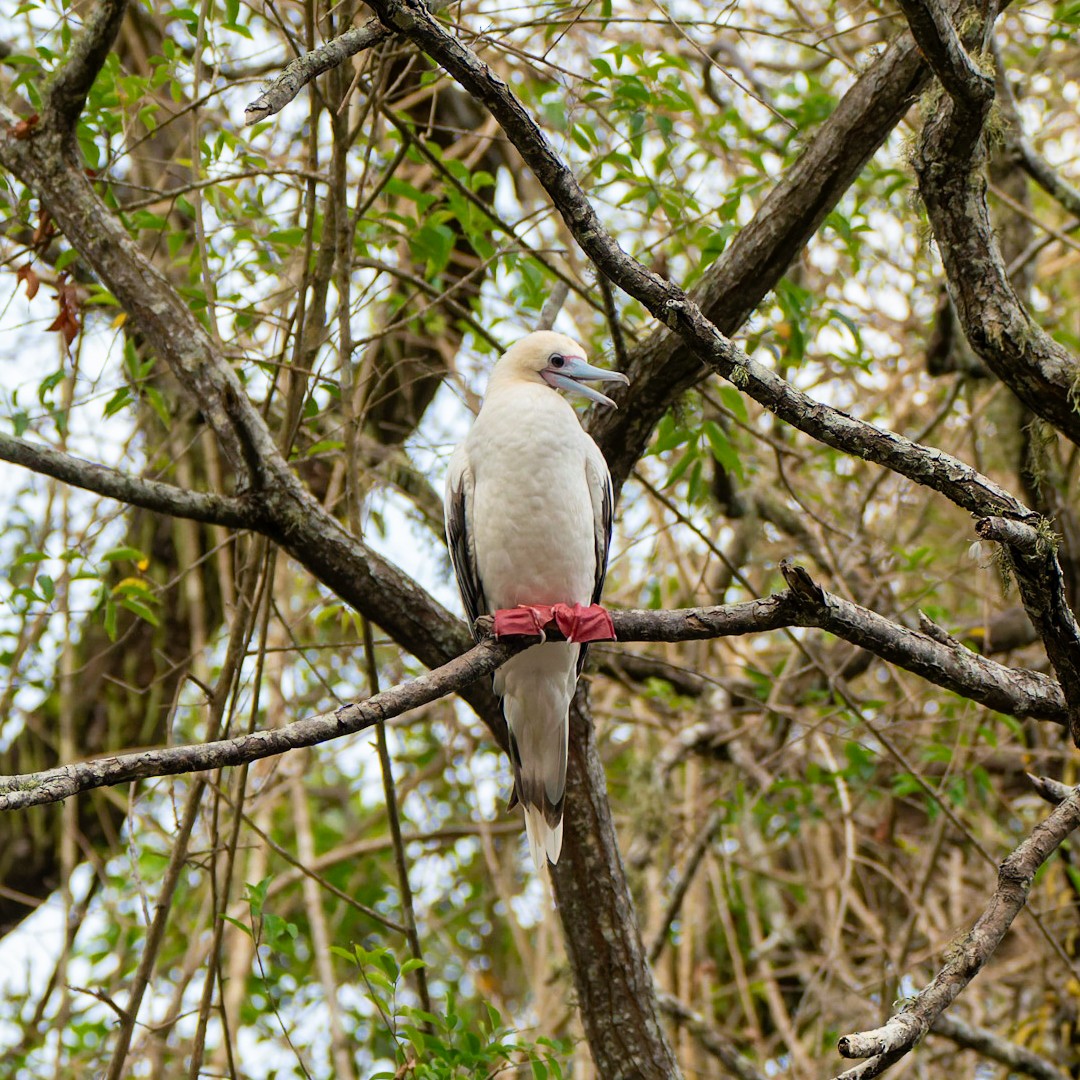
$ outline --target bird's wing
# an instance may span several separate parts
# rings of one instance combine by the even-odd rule
[[[593,508],[594,544],[595,559],[592,603],[599,603],[605,579],[613,524],[614,497],[611,479],[607,464],[600,450],[590,437],[586,457],[586,476]]]
[[[459,589],[473,636],[478,640],[475,624],[477,618],[488,611],[487,603],[477,564],[475,545],[470,530],[474,489],[474,477],[465,448],[461,445],[451,458],[447,476],[444,505],[446,537]]]
[[[591,600],[593,604],[599,604],[605,581],[613,522],[614,498],[609,469],[602,453],[592,439],[588,438],[586,458],[586,477],[593,509],[594,559],[594,585]],[[588,645],[581,645],[576,664],[576,674],[580,675],[587,657]]]

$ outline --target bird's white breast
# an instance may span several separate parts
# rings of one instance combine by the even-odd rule
[[[586,472],[586,456],[590,441],[569,404],[545,385],[520,384],[489,395],[465,443],[475,482],[472,529],[478,567],[490,607],[505,608],[527,603],[590,603],[595,580],[594,510]]]

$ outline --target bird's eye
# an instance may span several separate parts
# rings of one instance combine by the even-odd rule
[[[550,366],[557,368],[563,367],[565,363],[565,357],[558,354],[553,354],[549,359]]]

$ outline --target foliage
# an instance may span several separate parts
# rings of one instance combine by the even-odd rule
[[[7,933],[0,1045],[12,1076],[91,1075],[108,1068],[159,904],[166,918],[124,1075],[205,1075],[365,1077],[588,1076],[589,1063],[556,910],[527,860],[517,816],[503,813],[510,768],[464,703],[443,699],[387,726],[404,846],[396,853],[379,755],[369,734],[203,778],[161,778],[0,821],[0,924]],[[442,72],[393,39],[329,72],[275,117],[244,128],[242,110],[293,56],[366,17],[354,4],[285,8],[230,0],[195,6],[136,5],[92,87],[76,128],[77,148],[96,192],[218,345],[314,498],[443,603],[454,606],[436,491],[496,352],[537,319],[557,280],[573,284],[557,325],[614,363],[612,318],[595,273],[494,125]],[[928,981],[994,889],[995,866],[1046,815],[1024,772],[1079,779],[1059,728],[994,712],[820,633],[794,630],[711,641],[594,648],[589,679],[592,713],[642,937],[656,955],[655,977],[765,1075],[823,1076],[839,1033],[872,1026]],[[334,709],[419,675],[423,665],[272,544],[253,534],[135,510],[4,465],[0,597],[0,775],[133,748],[235,735]],[[626,251],[688,289],[706,282],[858,77],[904,29],[894,9],[836,4],[642,5],[454,5],[451,16],[536,117]],[[613,608],[676,608],[752,599],[782,589],[779,559],[793,556],[832,592],[914,628],[920,610],[960,640],[983,643],[992,616],[1016,604],[962,512],[917,484],[795,432],[719,377],[702,375],[669,402],[623,487],[606,597]],[[902,124],[867,165],[736,336],[749,354],[816,399],[966,460],[1055,521],[1070,598],[1080,588],[1074,447],[1044,431],[949,329],[942,269],[917,197]],[[4,174],[0,430],[193,492],[232,492],[236,482],[194,402],[32,190]],[[957,1010],[1073,1073],[1080,1067],[1074,987],[1080,887],[1073,840],[1038,877],[1035,903]],[[995,30],[1029,140],[1075,186],[1080,7],[1061,3],[1007,10]],[[1002,151],[990,163],[992,210],[1017,291],[1061,343],[1080,341],[1073,219]],[[0,96],[32,136],[44,86],[85,21],[80,7],[56,0],[11,3]],[[976,1052],[934,1035],[908,1069],[913,1078],[973,1072]],[[648,357],[656,327],[638,302],[616,293],[612,313],[627,354]],[[686,1075],[723,1075],[705,1041],[671,1027]],[[702,833],[705,853],[673,918],[666,913]],[[1003,659],[1048,671],[1041,644],[1026,640]],[[189,843],[178,848],[190,797],[197,797]]]

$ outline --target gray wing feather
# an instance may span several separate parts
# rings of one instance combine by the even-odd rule
[[[476,560],[475,545],[470,534],[471,508],[474,480],[463,448],[458,448],[451,461],[447,477],[444,511],[447,542],[460,593],[473,636],[479,641],[474,622],[480,615],[488,613],[488,607]]]
[[[594,442],[590,438],[586,459],[586,477],[592,499],[594,534],[594,586],[591,603],[600,603],[605,580],[613,525],[614,497],[610,473],[603,455]],[[580,650],[576,672],[580,675],[587,653],[587,645],[583,645]]]

